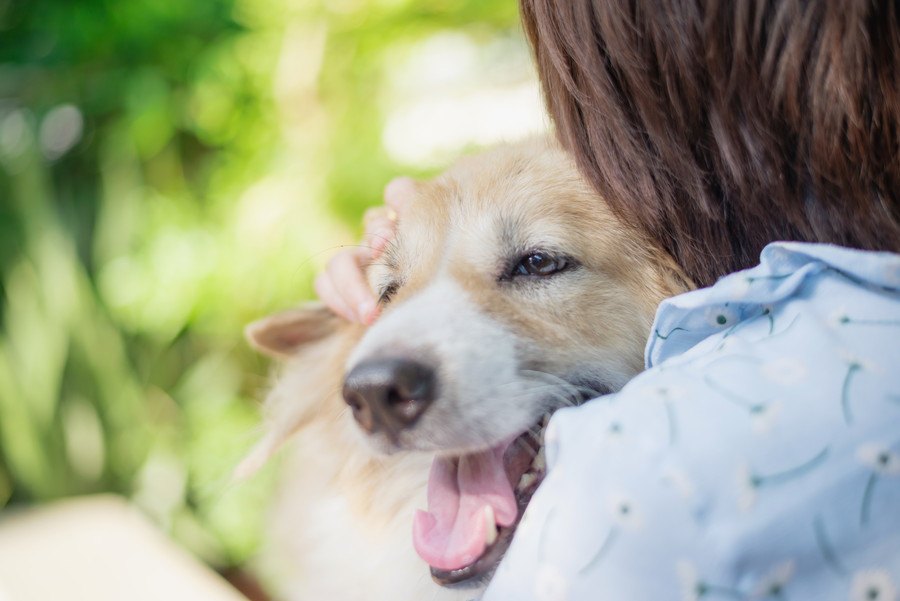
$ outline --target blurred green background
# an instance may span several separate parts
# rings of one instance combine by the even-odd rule
[[[0,507],[18,507],[76,494],[110,491],[126,494],[180,541],[217,568],[242,564],[257,548],[262,511],[276,476],[271,467],[246,484],[230,484],[230,471],[259,435],[258,401],[266,389],[268,365],[243,344],[244,323],[312,296],[311,280],[337,246],[357,239],[362,211],[379,200],[383,184],[397,174],[428,175],[464,150],[544,128],[539,96],[513,0],[0,0]]]

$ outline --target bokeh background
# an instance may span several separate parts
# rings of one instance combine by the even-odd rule
[[[362,210],[379,201],[382,186],[398,173],[426,177],[464,151],[545,129],[539,94],[513,0],[0,0],[0,507],[8,510],[73,495],[110,491],[126,495],[185,546],[218,569],[243,564],[259,545],[259,525],[277,470],[269,468],[245,484],[230,484],[229,473],[258,436],[258,401],[266,388],[268,365],[247,348],[241,334],[244,323],[312,296],[311,279],[337,247],[358,239]]]

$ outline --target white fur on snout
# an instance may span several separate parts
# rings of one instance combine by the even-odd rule
[[[492,446],[523,431],[534,423],[542,410],[542,398],[530,391],[529,383],[519,375],[515,350],[515,335],[479,310],[461,287],[448,277],[440,279],[401,304],[391,308],[365,335],[348,360],[347,372],[366,360],[383,357],[396,357],[413,359],[434,367],[438,375],[438,396],[412,428],[400,435],[400,444],[403,448],[444,452],[456,454]],[[373,438],[377,446],[386,449],[383,439],[377,433]]]

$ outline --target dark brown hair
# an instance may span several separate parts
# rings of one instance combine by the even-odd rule
[[[900,42],[899,3],[892,0],[728,0],[520,0],[523,23],[534,50],[547,105],[562,144],[574,154],[583,173],[620,215],[646,230],[665,247],[699,285],[708,285],[725,273],[756,264],[761,247],[773,240],[829,242],[858,248],[900,251]]]

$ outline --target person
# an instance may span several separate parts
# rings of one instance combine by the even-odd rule
[[[484,596],[484,601],[519,600],[666,599],[895,600],[900,598],[900,62],[900,6],[896,2],[772,0],[742,3],[660,0],[521,0],[521,14],[558,138],[598,193],[623,217],[655,237],[701,288],[663,302],[647,340],[646,370],[619,392],[557,413],[546,431],[549,473],[523,518],[513,543]],[[315,283],[320,297],[345,318],[371,324],[379,312],[361,272],[391,238],[394,220],[412,196],[408,179],[397,179],[385,189],[386,206],[367,213],[365,248],[338,253]]]

